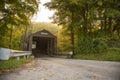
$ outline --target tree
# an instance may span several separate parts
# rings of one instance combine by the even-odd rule
[[[3,38],[4,34],[6,34],[6,31],[10,29],[12,32],[13,26],[18,27],[16,26],[27,25],[30,23],[30,20],[34,13],[35,15],[36,11],[37,13],[39,0],[1,0],[0,7],[0,31],[3,31],[1,32],[0,33],[0,38]],[[11,44],[11,40],[12,36],[11,34],[10,42]]]
[[[44,4],[50,9],[56,10],[56,11],[53,17],[51,18],[53,18],[55,23],[65,25],[63,26],[68,26],[68,30],[69,30],[71,34],[70,33],[71,38],[71,42],[73,54],[74,54],[75,42],[75,34],[77,30],[76,31],[76,27],[80,27],[78,28],[77,29],[81,30],[81,25],[83,29],[82,34],[84,34],[85,38],[87,36],[88,32],[89,29],[91,32],[91,26],[92,20],[94,15],[92,14],[91,14],[94,10],[94,6],[93,6],[95,1],[93,0],[84,0],[86,1],[80,0],[64,0],[66,1],[60,0],[52,0],[51,2]]]
[[[60,0],[52,0],[51,2],[44,4],[50,9],[55,9],[56,10],[55,15],[51,18],[53,18],[55,23],[64,25],[65,26],[70,26],[68,27],[69,29],[71,34],[71,38],[72,50],[74,54],[74,36],[73,21],[74,21],[73,18],[74,13],[73,12],[75,8],[73,8],[71,7],[75,5],[70,5],[72,4],[70,0],[64,0],[66,1]]]
[[[111,34],[115,34],[115,36],[117,32],[118,36],[120,35],[120,30],[119,28],[120,24],[118,23],[120,19],[120,4],[119,6],[120,1],[118,0],[53,0],[50,2],[45,4],[46,8],[47,6],[48,8],[56,11],[53,17],[55,23],[60,24],[64,25],[62,26],[69,28],[66,30],[70,31],[71,41],[72,46],[73,44],[73,53],[74,51],[74,50],[76,42],[81,42],[80,45],[83,41],[84,43],[84,40],[89,41],[88,44],[88,45],[92,45],[90,44],[92,40],[94,43],[94,39],[96,40],[100,40],[95,38],[100,38],[106,36],[110,38]],[[78,47],[79,49],[79,46]]]

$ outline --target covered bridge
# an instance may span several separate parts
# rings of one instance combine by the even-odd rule
[[[36,57],[40,57],[40,56],[45,54],[46,55],[53,55],[56,51],[57,40],[56,36],[55,36],[51,33],[48,31],[44,29],[44,30],[39,31],[33,34],[32,35],[30,39],[29,38],[28,49],[31,50],[32,50],[33,55]]]

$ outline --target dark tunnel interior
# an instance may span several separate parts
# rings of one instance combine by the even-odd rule
[[[33,42],[35,46],[36,47],[32,49],[32,52],[35,57],[39,57],[43,55],[51,55],[54,51],[55,44],[54,43],[54,38],[42,37],[33,37]]]

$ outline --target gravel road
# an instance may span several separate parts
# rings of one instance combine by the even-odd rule
[[[0,80],[120,80],[120,62],[115,62],[99,61],[83,60],[68,59],[52,58],[38,58],[32,61],[32,62],[27,64],[22,67],[10,72],[0,75]]]

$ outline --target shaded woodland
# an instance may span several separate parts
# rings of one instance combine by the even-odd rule
[[[26,37],[28,26],[28,24],[29,26],[31,22],[31,18],[38,10],[38,6],[40,2],[39,0],[1,0],[0,3],[0,47],[10,48],[15,49],[19,49],[21,37],[21,34],[24,34]]]
[[[55,10],[55,14],[50,18],[54,20],[55,24],[41,22],[42,23],[31,22],[30,20],[32,16],[36,13],[38,8],[39,0],[24,0],[20,2],[21,1],[11,0],[13,1],[7,0],[1,0],[0,7],[0,47],[4,47],[14,49],[19,49],[26,50],[26,44],[28,40],[30,35],[34,32],[44,29],[48,30],[49,31],[58,37],[58,51],[64,52],[65,51],[73,51],[74,55],[73,56],[84,54],[103,54],[109,53],[113,54],[120,53],[120,1],[118,0],[50,0],[52,1],[45,4],[43,5],[47,7],[47,8],[51,10]],[[56,24],[60,25],[59,26],[55,25]],[[120,57],[120,54],[116,54],[119,55]]]
[[[64,0],[66,1],[60,0],[52,0],[52,1],[45,4],[45,6],[49,8],[50,10],[54,10],[56,11],[52,18],[53,18],[54,22],[60,25],[63,25],[62,30],[63,31],[61,31],[63,35],[66,35],[66,39],[68,36],[68,41],[70,40],[69,48],[73,51],[74,55],[76,53],[88,54],[86,53],[101,53],[105,51],[109,48],[120,48],[120,1],[118,0]],[[65,45],[67,49],[69,47]],[[67,42],[66,44],[68,45]]]

